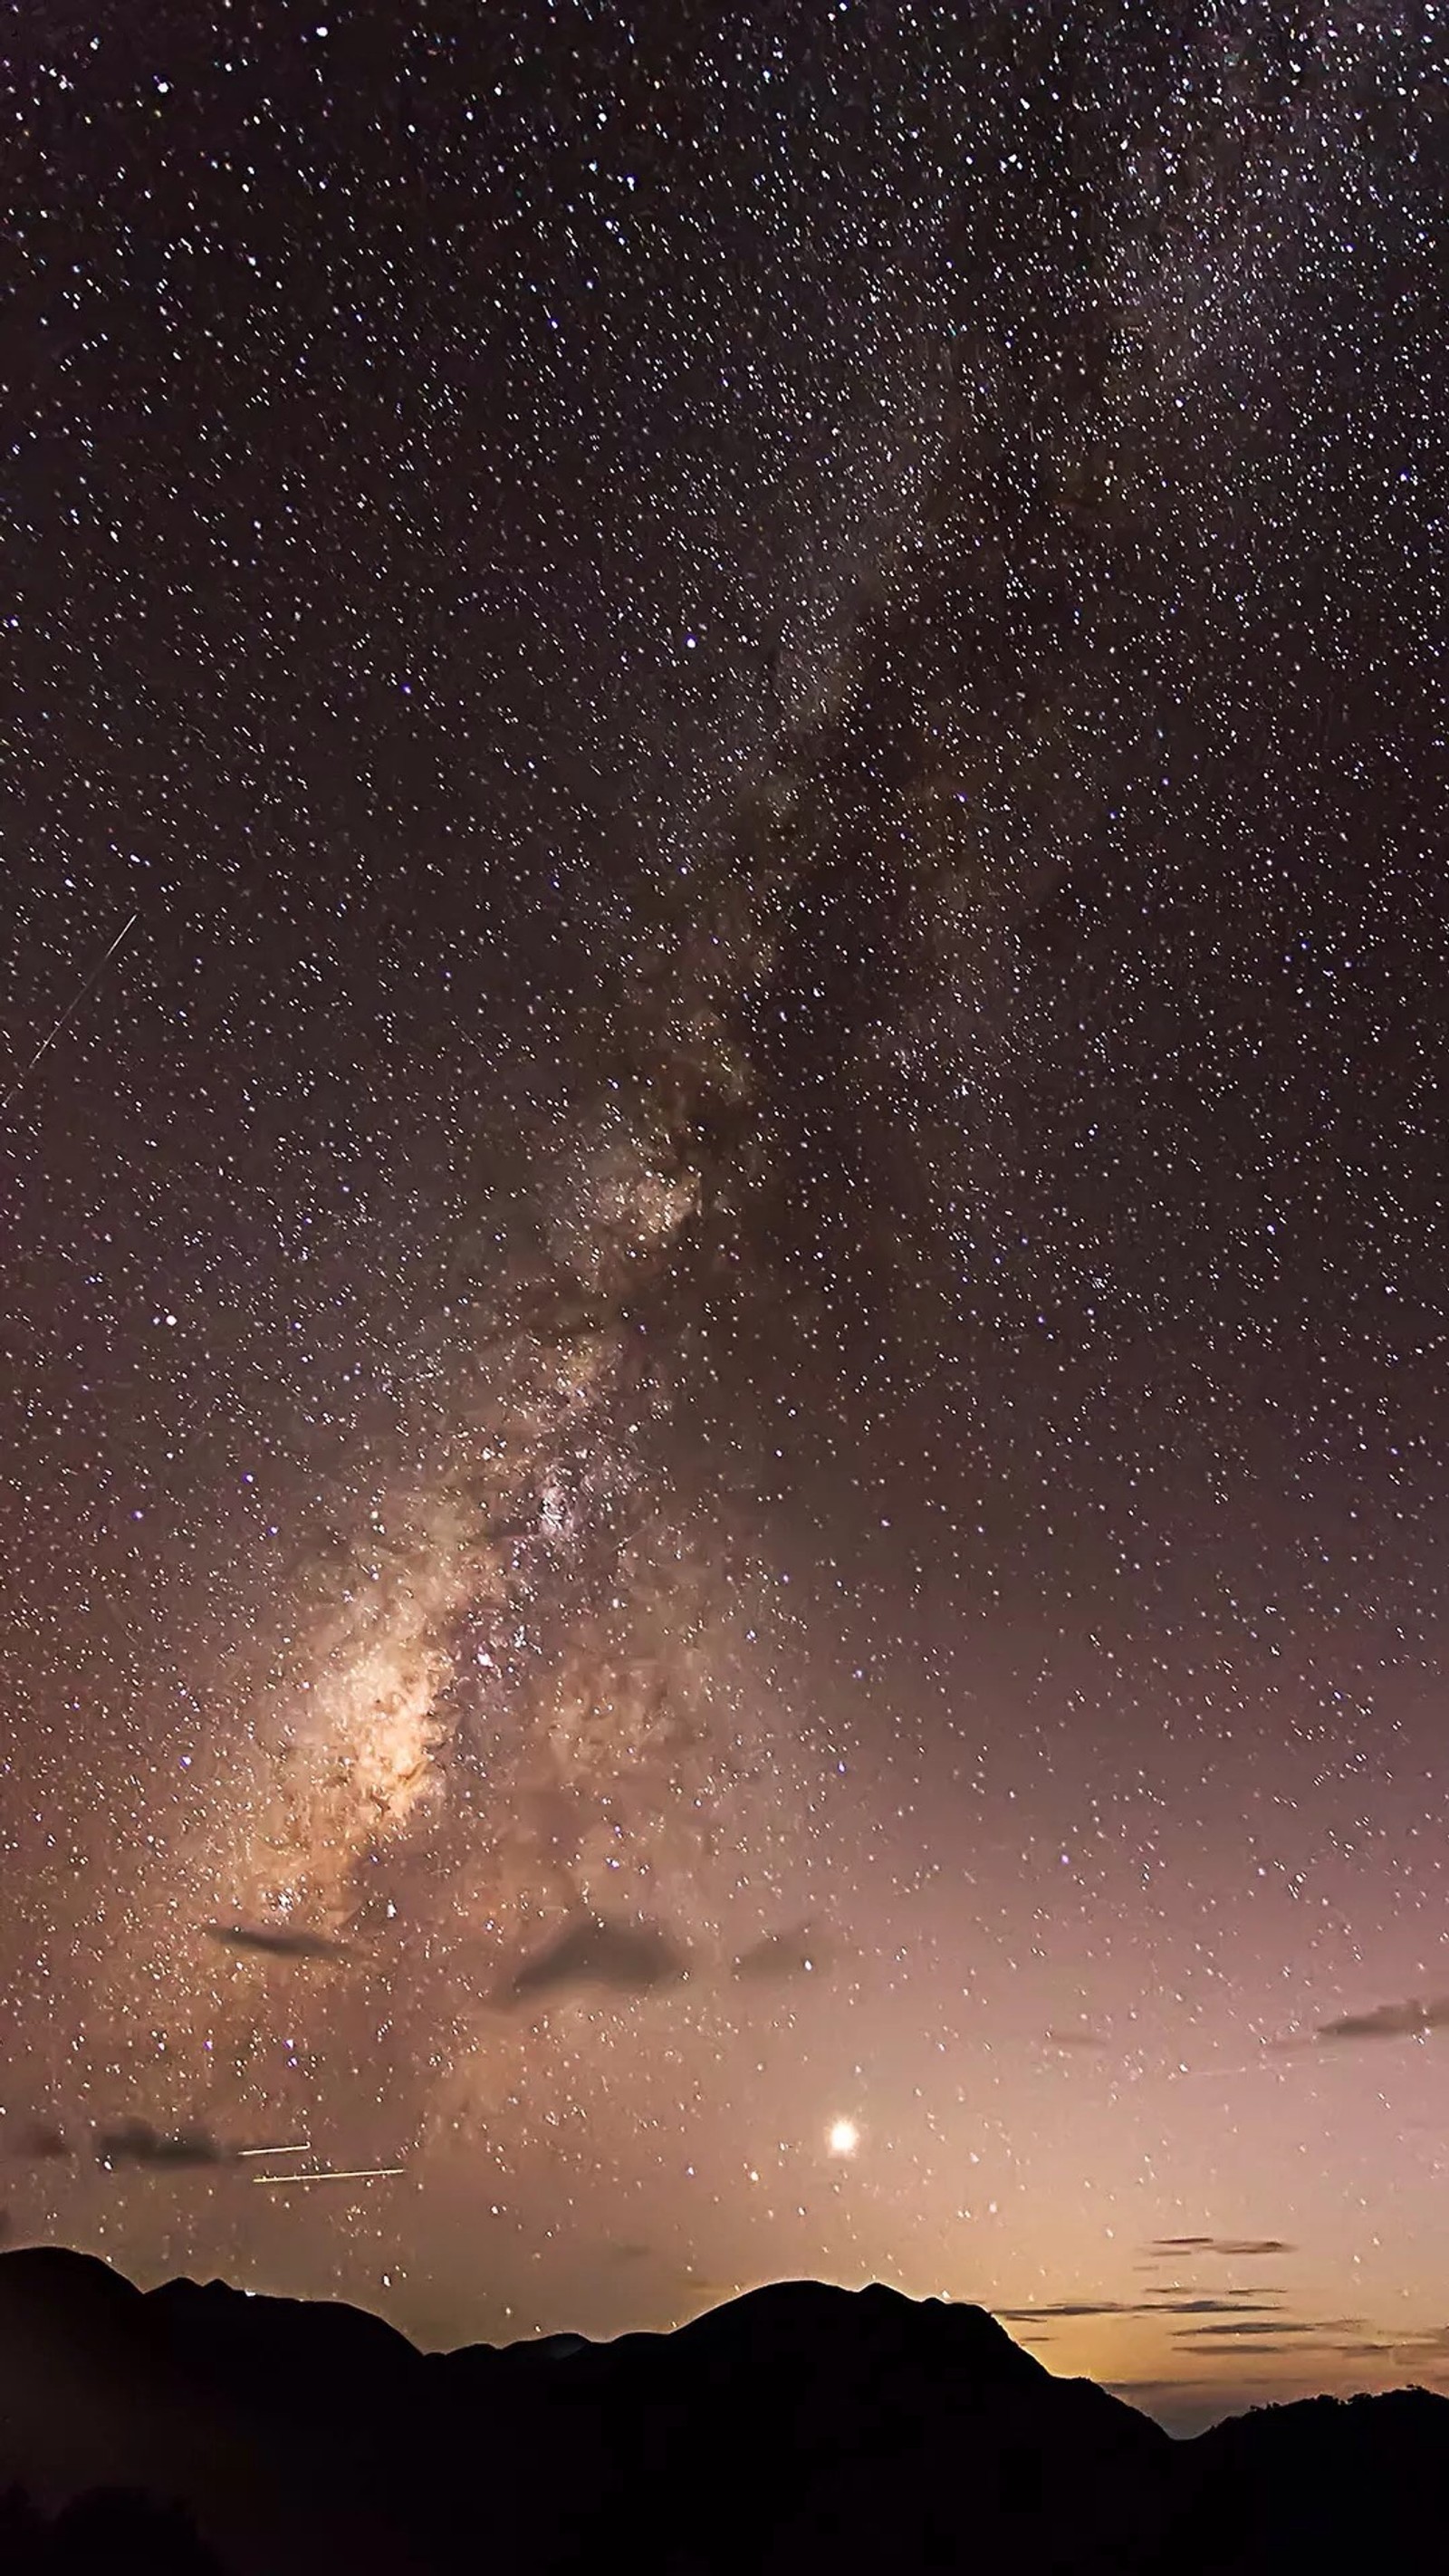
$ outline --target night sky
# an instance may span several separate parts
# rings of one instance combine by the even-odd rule
[[[1430,246],[1443,201],[1442,27],[1429,7],[1026,5],[545,0],[302,11],[37,1],[5,27],[3,1296],[0,2196],[12,2240],[81,2243],[147,2280],[178,2270],[374,2306],[429,2343],[673,2323],[752,2281],[800,2272],[984,2301],[1055,2368],[1090,2371],[1182,2424],[1263,2393],[1449,2380],[1449,1281],[1440,631],[1445,322]]]

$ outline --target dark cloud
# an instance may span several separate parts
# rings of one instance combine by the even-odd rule
[[[1229,2290],[1225,2298],[1171,2298],[1171,2292],[1154,2299],[1138,2310],[1138,2316],[1273,2316],[1276,2311],[1259,2298],[1248,2298],[1237,2290]]]
[[[1276,2312],[1256,2294],[1231,2293],[1218,2297],[1178,2296],[1165,2289],[1143,2301],[1069,2301],[1047,2302],[1024,2308],[998,2308],[992,2312],[1002,2321],[1014,2324],[1041,2320],[1118,2317],[1148,2317],[1205,2315],[1231,2317],[1254,2315],[1269,2318]]]
[[[235,2161],[238,2151],[197,2128],[163,2134],[143,2120],[130,2120],[115,2128],[98,2131],[95,2144],[96,2160],[104,2164],[128,2164],[175,2169],[221,2166]]]
[[[1179,2344],[1221,2344],[1239,2339],[1259,2339],[1256,2346],[1260,2353],[1272,2348],[1260,2336],[1292,2336],[1292,2350],[1316,2349],[1320,2352],[1335,2352],[1339,2345],[1327,2340],[1352,2329],[1362,2329],[1360,2316],[1275,2316],[1262,2321],[1252,2316],[1238,2316],[1215,2326],[1179,2326],[1174,2337]]]
[[[784,1982],[802,1974],[818,1973],[830,1964],[828,1948],[813,1935],[809,1922],[797,1927],[764,1935],[736,1956],[733,1971],[740,1980],[759,1982]]]
[[[1266,2238],[1250,2240],[1199,2235],[1152,2240],[1146,2250],[1150,2257],[1160,2260],[1175,2254],[1194,2253],[1249,2258],[1294,2252],[1295,2248],[1284,2240]]]
[[[347,1959],[351,1954],[347,1945],[326,1936],[299,1929],[263,1927],[236,1924],[206,1926],[209,1939],[227,1948],[298,1960]]]
[[[33,2162],[52,2162],[65,2160],[71,2152],[65,2133],[58,2123],[48,2120],[37,2120],[26,2127],[14,2151]]]
[[[1199,2315],[1237,2317],[1256,2315],[1269,2316],[1275,2313],[1274,2306],[1264,2304],[1261,2294],[1229,2293],[1219,2297],[1176,2297],[1169,2293],[1160,2294],[1140,2309],[1141,2314],[1190,2316]]]
[[[1291,2342],[1283,2339],[1271,2329],[1264,2329],[1262,2339],[1253,2344],[1252,2349],[1256,2356],[1290,2353],[1300,2357],[1308,2347],[1303,2342]],[[1297,2329],[1286,2327],[1281,2331],[1283,2336],[1297,2333]]]
[[[1046,2048],[1063,2051],[1102,2051],[1107,2045],[1106,2039],[1086,2029],[1064,2029],[1052,2028],[1045,2033],[1043,2044]]]
[[[1384,2360],[1399,2369],[1419,2369],[1436,2366],[1449,2367],[1449,2325],[1394,2337],[1371,2337],[1358,2335],[1348,2340],[1325,2342],[1324,2349],[1342,2358],[1357,2360]]]
[[[1231,2320],[1204,2325],[1183,2327],[1177,2331],[1176,2340],[1182,2342],[1201,2340],[1217,2341],[1278,2336],[1296,2338],[1321,2334],[1323,2325],[1316,2321],[1299,2322],[1278,2318],[1266,2321],[1244,2316]]]
[[[612,1924],[599,1917],[566,1926],[544,1949],[519,1965],[503,1989],[502,2001],[516,2002],[595,1987],[622,1994],[641,1994],[686,1974],[685,1954],[667,1934],[655,1927]]]
[[[1367,2039],[1423,2036],[1435,2030],[1449,2028],[1449,1996],[1422,2001],[1416,1999],[1381,2005],[1361,2014],[1350,2015],[1318,2026],[1313,2037],[1322,2044]]]
[[[1000,2316],[1003,2326],[1033,2326],[1046,2318],[1069,2316],[1143,2316],[1143,2310],[1120,2298],[1045,2298],[1038,2308],[993,2308],[993,2316]]]
[[[108,2165],[126,2164],[178,2168],[220,2166],[234,2162],[243,2151],[217,2139],[197,2126],[162,2132],[143,2119],[129,2119],[95,2131],[92,2148],[97,2162]],[[40,2121],[32,2124],[17,2142],[14,2152],[37,2163],[68,2161],[74,2151],[63,2129],[56,2122]]]

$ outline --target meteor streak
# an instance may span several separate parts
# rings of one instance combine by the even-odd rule
[[[405,2172],[405,2167],[392,2167],[318,2173],[253,2177],[254,2187],[276,2187],[281,2188],[308,2187],[321,2183],[397,2177]]]
[[[127,938],[139,917],[139,907],[131,914],[29,1060],[0,1099],[0,1117],[6,1113],[41,1061],[98,983],[106,967]]]

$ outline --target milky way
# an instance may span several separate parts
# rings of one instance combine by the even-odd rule
[[[490,11],[481,33],[366,12],[281,40],[155,10],[100,38],[57,21],[24,37],[24,427],[13,452],[13,728],[4,803],[14,863],[10,1556],[13,2226],[366,2302],[433,2337],[670,2318],[737,2281],[802,2269],[991,2299],[1054,2358],[1188,2406],[1224,2376],[1189,2302],[1220,2295],[1261,2376],[1424,2375],[1449,2297],[1449,2236],[1433,2205],[1442,1991],[1440,1152],[1442,885],[1428,841],[1428,464],[1443,346],[1426,249],[1437,190],[1429,13],[1212,9],[1171,30],[1112,7],[939,13]],[[318,2160],[405,2168],[358,2191],[253,2193],[242,2146],[304,2141]],[[134,907],[138,927],[41,1060],[35,1052]]]

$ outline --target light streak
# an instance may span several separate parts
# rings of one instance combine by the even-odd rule
[[[238,2151],[241,2159],[311,2153],[310,2141],[293,2144],[258,2146]]]
[[[333,2171],[314,2174],[273,2175],[252,2177],[254,2187],[296,2188],[331,2182],[354,2181],[378,2178],[391,2178],[402,2175],[406,2169],[402,2167]]]
[[[107,965],[128,936],[139,917],[138,907],[131,914],[29,1060],[0,1099],[0,1116],[4,1115],[32,1075],[40,1062],[97,984]]]

